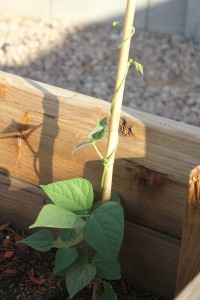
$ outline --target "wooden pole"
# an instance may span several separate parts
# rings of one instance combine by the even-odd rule
[[[118,143],[118,129],[120,117],[122,103],[124,91],[125,79],[123,83],[124,74],[125,75],[128,62],[129,58],[129,53],[131,40],[131,36],[133,28],[133,24],[135,11],[135,0],[128,0],[127,3],[125,19],[123,31],[122,42],[123,44],[120,50],[119,57],[115,88],[115,92],[122,82],[121,87],[115,98],[115,103],[112,109],[111,122],[107,148],[106,158],[112,157],[109,162],[106,168],[105,173],[103,189],[102,194],[102,201],[109,201],[111,196],[112,181],[114,161],[116,148]]]
[[[133,25],[135,10],[135,0],[128,0],[127,3],[123,32],[122,40],[121,44],[122,46],[120,49],[118,65],[115,87],[114,98],[115,96],[115,102],[112,108],[111,118],[111,122],[108,140],[106,156],[107,160],[109,157],[109,164],[105,167],[104,172],[105,172],[103,181],[102,200],[104,202],[109,201],[111,197],[112,182],[115,153],[118,143],[118,129],[123,98],[125,83],[124,77],[126,73],[127,69],[128,59],[129,61],[129,55]],[[101,294],[102,284],[96,280],[94,284],[92,300],[97,300]],[[120,85],[122,85],[117,93],[116,92]]]

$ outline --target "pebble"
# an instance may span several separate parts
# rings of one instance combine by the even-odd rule
[[[186,102],[188,106],[195,106],[196,102],[194,97],[191,97],[187,99]]]
[[[111,101],[114,88],[118,58],[118,47],[121,35],[112,25],[99,24],[85,27],[81,26],[71,26],[66,22],[57,20],[18,18],[0,18],[0,62],[1,70],[40,81],[101,99]],[[123,104],[132,108],[184,122],[196,126],[200,126],[200,44],[194,43],[179,35],[158,35],[139,30],[134,36],[131,45],[130,57],[143,64],[144,70],[144,77],[132,67],[127,77]]]

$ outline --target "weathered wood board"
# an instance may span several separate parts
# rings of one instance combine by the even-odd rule
[[[132,129],[133,135],[126,135],[120,134],[119,145],[114,169],[113,190],[120,193],[125,212],[126,219],[131,225],[126,227],[128,233],[130,228],[134,228],[128,236],[137,240],[140,235],[139,227],[148,236],[149,244],[154,234],[157,241],[156,245],[161,256],[157,255],[156,249],[146,250],[146,239],[141,239],[139,250],[133,245],[134,253],[144,253],[145,260],[139,258],[137,267],[131,259],[130,249],[124,244],[121,258],[127,261],[130,269],[129,274],[134,273],[134,266],[137,270],[138,278],[133,277],[136,282],[148,287],[152,285],[155,292],[163,290],[163,295],[171,297],[175,289],[175,279],[178,266],[179,247],[181,239],[188,191],[188,184],[190,173],[199,163],[200,157],[200,129],[192,126],[133,110],[123,111],[122,116]],[[36,185],[83,176],[92,182],[96,192],[100,194],[100,183],[102,167],[92,147],[83,148],[72,155],[73,147],[83,141],[83,137],[105,116],[109,116],[109,103],[83,95],[57,88],[48,85],[0,72],[0,173],[9,174],[11,178],[27,184]],[[163,261],[156,262],[162,266],[153,282],[153,265],[157,258]],[[36,196],[31,187],[30,203],[35,203],[36,207],[42,205],[43,198],[34,202]],[[26,212],[21,209],[21,215],[11,215],[19,225],[27,224],[19,218]],[[106,141],[99,142],[99,149],[104,153],[106,149]],[[8,196],[6,202],[16,203],[15,196]],[[4,207],[5,214],[1,214],[4,220],[7,213],[0,198],[0,210]],[[138,270],[144,270],[148,264],[147,277]],[[170,278],[167,286],[165,276],[160,273],[167,274]],[[171,241],[167,245],[161,242],[166,239]],[[174,253],[170,259],[165,259],[170,253]],[[33,214],[39,209],[35,208]]]
[[[189,183],[188,196],[186,210],[185,220],[184,224],[179,263],[178,272],[176,291],[178,294],[200,271],[200,165],[191,171]]]
[[[122,266],[123,278],[130,280],[130,277],[134,285],[140,289],[156,293],[165,297],[168,299],[173,299],[175,291],[174,286],[176,280],[180,241],[177,239],[173,238],[161,233],[136,224],[132,222],[125,222],[125,233],[124,242],[121,251],[120,259]]]

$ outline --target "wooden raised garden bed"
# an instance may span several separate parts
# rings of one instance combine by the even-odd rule
[[[126,125],[131,128],[132,134],[128,134],[121,125],[119,145],[114,170],[113,190],[120,193],[126,216],[125,235],[120,257],[124,278],[134,283],[136,287],[157,293],[170,299],[174,297],[175,291],[179,292],[200,270],[200,165],[200,129],[198,128],[139,111],[124,108],[122,115]],[[91,181],[95,189],[97,198],[100,192],[101,164],[95,153],[90,147],[84,148],[72,155],[72,150],[95,125],[100,119],[109,114],[109,103],[83,95],[12,75],[0,72],[0,223],[11,221],[15,226],[28,230],[28,226],[34,221],[43,204],[47,201],[44,194],[37,186],[55,181],[69,179],[76,177],[84,177]],[[100,150],[105,151],[106,141],[99,143]]]

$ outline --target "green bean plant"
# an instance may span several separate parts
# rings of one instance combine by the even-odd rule
[[[20,241],[35,249],[43,252],[48,251],[53,247],[57,249],[55,257],[55,263],[54,274],[57,276],[64,276],[66,281],[66,286],[69,293],[69,299],[71,299],[82,289],[88,285],[99,281],[103,287],[102,292],[98,297],[99,300],[112,300],[117,299],[116,295],[109,281],[120,279],[121,275],[120,265],[118,261],[118,256],[123,239],[124,229],[124,215],[122,206],[120,203],[119,195],[115,194],[105,201],[94,202],[94,195],[93,188],[90,182],[82,177],[69,180],[61,181],[45,185],[40,185],[40,187],[47,195],[53,203],[44,205],[39,214],[35,222],[30,228],[40,227],[53,228],[59,229],[59,233],[56,239],[48,229],[43,229]],[[87,140],[81,143],[75,147],[73,152],[87,146],[92,145],[103,164],[104,168],[101,184],[103,190],[105,181],[105,172],[116,149],[116,144],[108,157],[102,155],[97,147],[97,143],[103,139],[107,130],[107,116],[99,121],[95,128],[88,133]],[[111,117],[116,103],[116,97],[125,81],[130,66],[135,65],[136,69],[143,74],[143,70],[142,65],[135,61],[130,59],[127,64],[125,73],[121,82],[115,91],[111,105]],[[84,247],[80,247],[80,242],[84,240],[94,250],[93,255],[89,260],[89,255]],[[120,44],[119,51],[122,49],[127,39]],[[131,34],[128,38],[130,40],[134,32],[134,28]],[[116,22],[112,25],[116,26]]]

